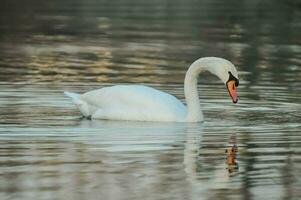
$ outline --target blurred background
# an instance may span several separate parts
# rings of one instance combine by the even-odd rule
[[[223,2],[215,0],[189,1],[161,1],[122,0],[109,1],[101,0],[74,1],[61,0],[47,1],[27,0],[23,1],[5,0],[1,2],[0,36],[1,48],[1,81],[52,82],[76,82],[83,81],[107,83],[120,82],[182,83],[184,74],[189,64],[197,58],[207,56],[220,56],[228,59],[237,65],[240,71],[252,73],[246,80],[255,83],[263,81],[268,77],[276,84],[287,82],[293,87],[295,83],[300,77],[300,18],[301,2],[296,0],[244,1],[235,1]],[[283,74],[291,74],[282,78]]]
[[[199,199],[300,199],[301,147],[300,125],[301,114],[301,0],[230,0],[226,1],[212,0],[84,0],[0,0],[0,176],[0,199],[103,199]],[[81,92],[116,84],[144,84],[171,93],[184,101],[183,84],[185,73],[191,63],[198,57],[216,56],[228,59],[236,65],[240,75],[239,105],[232,105],[225,88],[215,76],[200,75],[200,95],[206,121],[202,125],[190,126],[182,124],[150,124],[93,122],[82,119],[78,111],[67,98],[63,96],[63,91]],[[239,170],[230,173],[225,165],[225,148],[234,144],[238,145]]]

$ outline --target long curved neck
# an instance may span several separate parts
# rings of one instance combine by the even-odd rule
[[[204,65],[202,64],[201,60],[198,60],[193,63],[192,63],[187,72],[185,76],[184,86],[185,100],[186,98],[187,107],[188,111],[186,120],[189,122],[194,122],[201,121],[203,120],[203,116],[200,105],[198,93],[197,83],[197,79],[198,77],[201,72],[206,70]]]

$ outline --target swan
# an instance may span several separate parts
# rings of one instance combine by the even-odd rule
[[[153,88],[141,85],[118,85],[94,90],[81,94],[68,92],[64,92],[65,95],[71,98],[72,102],[76,105],[84,117],[95,119],[117,120],[174,122],[196,122],[203,121],[203,115],[201,110],[197,88],[197,79],[200,73],[207,71],[215,75],[225,84],[232,99],[233,103],[237,103],[238,99],[236,87],[237,87],[239,83],[237,70],[231,62],[225,59],[216,57],[204,57],[198,59],[191,64],[185,76],[184,85],[184,90],[187,107],[179,100],[175,97],[167,93],[157,90]]]

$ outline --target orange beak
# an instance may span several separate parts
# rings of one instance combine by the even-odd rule
[[[232,99],[233,103],[237,103],[238,99],[237,92],[235,84],[235,81],[233,80],[229,81],[227,83],[227,88]]]

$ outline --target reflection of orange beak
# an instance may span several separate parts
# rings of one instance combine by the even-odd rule
[[[227,83],[227,88],[232,99],[233,103],[237,103],[238,99],[237,92],[235,84],[235,81],[233,80],[229,81]]]

